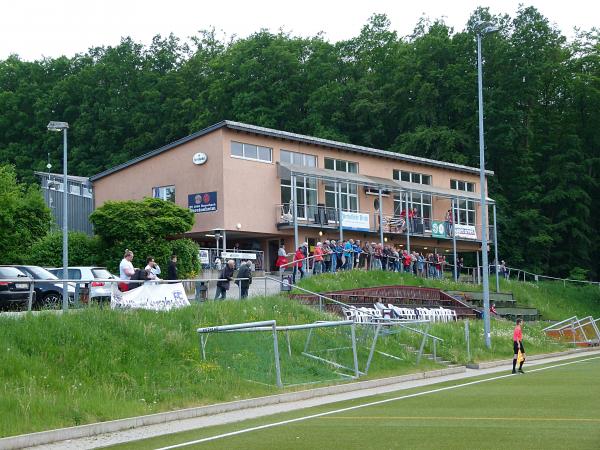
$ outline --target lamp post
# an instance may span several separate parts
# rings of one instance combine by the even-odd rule
[[[47,126],[48,131],[63,132],[63,175],[64,179],[63,184],[63,262],[63,290],[62,307],[63,311],[68,311],[68,282],[66,281],[68,278],[68,212],[68,191],[67,168],[67,131],[69,127],[67,122],[50,121]]]
[[[487,349],[491,348],[489,300],[489,283],[488,262],[487,239],[487,218],[485,167],[484,139],[483,118],[482,66],[481,49],[482,36],[498,30],[488,22],[479,22],[477,29],[477,52],[478,74],[478,99],[479,121],[479,139],[480,161],[480,180],[481,202],[481,225],[482,247],[483,297],[483,311],[485,342]]]

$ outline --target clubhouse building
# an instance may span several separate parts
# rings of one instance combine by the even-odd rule
[[[223,121],[91,177],[96,208],[110,200],[137,200],[147,197],[161,198],[190,209],[195,215],[195,227],[185,236],[197,241],[201,247],[236,249],[259,252],[266,270],[273,269],[279,245],[283,243],[288,253],[305,240],[311,246],[326,239],[356,239],[425,252],[473,252],[479,252],[481,245],[479,168],[471,167],[229,121]],[[490,239],[495,242],[494,226],[488,228]],[[411,214],[411,220],[405,220],[407,207]],[[495,209],[494,200],[488,199],[489,204]],[[487,170],[486,177],[494,174]]]

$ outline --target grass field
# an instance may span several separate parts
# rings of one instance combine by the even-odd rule
[[[600,389],[597,375],[600,371],[600,356],[590,356],[530,368],[525,375],[497,374],[400,391],[389,394],[322,406],[220,426],[201,429],[112,447],[120,449],[155,449],[190,442],[185,448],[236,449],[275,448],[295,449],[318,448],[409,448],[414,449],[471,448],[494,449],[519,448],[551,449],[555,448],[600,449]],[[194,444],[198,440],[206,441]]]

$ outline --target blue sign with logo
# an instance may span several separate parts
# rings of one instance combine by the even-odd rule
[[[200,193],[192,194],[188,195],[188,207],[191,212],[195,213],[199,213],[217,211],[217,192],[213,191],[213,192]]]

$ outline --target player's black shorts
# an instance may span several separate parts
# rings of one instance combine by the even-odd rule
[[[520,347],[521,352],[524,353],[525,353],[524,347],[522,341],[521,342],[513,341],[514,354],[517,355]]]

